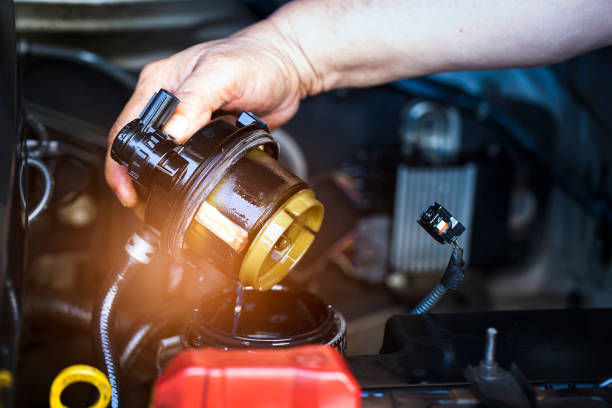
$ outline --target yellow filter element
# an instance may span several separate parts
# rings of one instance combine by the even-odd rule
[[[99,395],[98,400],[89,408],[104,408],[108,406],[111,398],[111,387],[106,375],[94,367],[86,365],[73,365],[62,370],[55,378],[51,386],[49,400],[50,408],[67,408],[61,401],[61,393],[70,385],[79,382],[91,384],[98,390]]]
[[[300,191],[292,196],[275,212],[261,229],[249,247],[243,260],[239,274],[239,281],[246,286],[251,286],[261,291],[268,290],[281,281],[289,273],[310,247],[322,223],[324,215],[324,207],[315,197],[314,192],[309,189]]]

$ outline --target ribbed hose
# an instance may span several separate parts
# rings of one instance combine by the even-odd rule
[[[449,291],[456,291],[459,287],[464,277],[464,272],[463,268],[464,264],[463,257],[463,249],[457,246],[454,247],[445,272],[440,281],[426,297],[412,310],[411,314],[424,314],[430,312],[445,294]]]
[[[411,314],[423,314],[427,313],[432,310],[435,306],[446,293],[448,290],[438,283],[427,296],[412,310]]]
[[[157,244],[157,237],[149,231],[145,230],[131,236],[125,247],[126,252],[121,261],[108,276],[103,285],[100,298],[94,309],[93,318],[94,343],[99,363],[105,370],[112,390],[111,401],[111,408],[119,408],[121,399],[118,357],[116,350],[118,349],[113,334],[117,303],[136,266],[148,264]]]

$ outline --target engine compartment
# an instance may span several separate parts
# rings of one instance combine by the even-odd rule
[[[578,406],[612,402],[606,387],[597,387],[609,377],[609,309],[612,300],[609,157],[612,123],[609,98],[612,51],[608,47],[554,66],[499,71],[446,73],[362,89],[343,89],[307,98],[293,119],[272,135],[280,146],[279,163],[308,183],[326,209],[325,220],[312,246],[282,285],[307,292],[346,317],[346,360],[361,389],[362,407],[495,404],[468,386],[479,382],[465,375],[466,367],[480,364],[488,326],[499,330],[497,362],[508,372],[514,362],[535,394],[525,392],[526,398],[544,405],[564,405],[569,397]],[[139,71],[149,61],[175,53],[192,43],[225,36],[273,11],[277,2],[126,1],[101,3],[15,0],[17,86],[15,164],[28,157],[28,162],[12,168],[25,177],[13,183],[13,212],[19,212],[18,183],[22,185],[27,214],[31,216],[41,200],[46,203],[33,218],[11,215],[10,246],[2,250],[13,266],[3,288],[23,300],[13,328],[4,324],[3,349],[4,367],[15,366],[12,390],[4,397],[18,407],[47,405],[50,383],[60,370],[75,363],[97,366],[90,331],[92,312],[102,282],[123,251],[123,244],[141,223],[135,213],[122,207],[105,183],[103,172],[108,130],[131,94]],[[160,251],[148,267],[137,271],[120,304],[115,330],[128,370],[122,373],[126,407],[148,407],[153,381],[182,347],[178,339],[196,309],[201,312],[208,298],[218,293],[235,293],[235,281],[214,268],[196,269]],[[441,202],[467,229],[461,238],[467,274],[459,291],[448,293],[429,316],[407,315],[438,282],[448,262],[449,248],[435,242],[415,223],[422,210],[435,201]],[[66,406],[88,406],[97,396],[88,385],[74,384],[61,397]],[[4,69],[11,69],[12,53],[6,47]],[[0,118],[8,135],[11,121]]]

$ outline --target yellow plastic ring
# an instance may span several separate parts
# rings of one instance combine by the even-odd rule
[[[61,401],[61,394],[69,385],[80,382],[91,384],[98,390],[99,395],[98,400],[89,408],[104,408],[108,406],[111,398],[111,387],[106,375],[94,367],[86,365],[73,365],[62,370],[55,378],[51,386],[49,400],[50,408],[67,408]]]
[[[251,286],[260,291],[268,290],[281,281],[299,261],[314,241],[316,232],[320,229],[324,215],[324,207],[315,197],[314,192],[308,188],[298,192],[291,197],[272,215],[253,240],[243,259],[239,274],[239,281],[245,286]]]

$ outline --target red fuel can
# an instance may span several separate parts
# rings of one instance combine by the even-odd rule
[[[155,383],[151,407],[158,408],[248,408],[252,407],[297,408],[357,408],[361,405],[360,389],[343,358],[335,349],[321,344],[287,349],[225,350],[213,349],[187,350],[178,355],[162,373]]]

